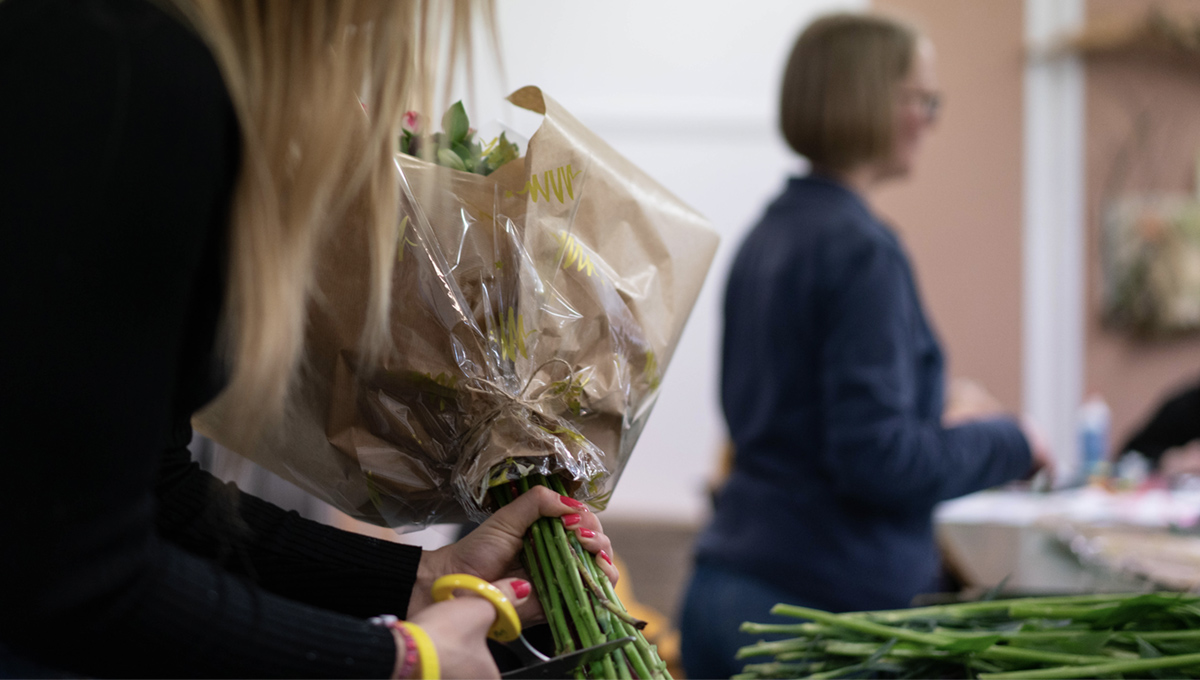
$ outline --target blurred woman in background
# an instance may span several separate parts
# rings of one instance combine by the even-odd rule
[[[189,458],[190,417],[224,388],[234,397],[243,430],[252,437],[278,424],[303,351],[307,308],[313,302],[314,258],[350,212],[367,224],[374,265],[363,347],[377,354],[385,346],[398,197],[393,160],[405,105],[427,93],[444,31],[463,44],[469,19],[461,2],[447,23],[425,2],[323,0],[3,0],[0,7],[0,434],[0,677],[434,677],[435,660],[446,677],[498,677],[485,637],[496,614],[487,600],[467,597],[432,604],[428,586],[441,574],[467,572],[495,582],[528,618],[540,611],[516,559],[525,529],[539,516],[565,516],[590,551],[611,549],[594,516],[543,488],[523,496],[458,543],[432,552],[337,531],[242,494],[233,504]],[[373,624],[367,618],[387,613],[409,621]]]
[[[867,199],[880,185],[908,176],[939,109],[933,45],[907,25],[879,16],[840,13],[816,20],[797,38],[782,83],[780,126],[791,148],[810,162],[810,175],[791,178],[740,247],[725,290],[722,405],[736,453],[730,476],[716,496],[715,515],[697,542],[695,569],[682,612],[683,658],[689,678],[727,677],[742,667],[734,652],[757,638],[737,632],[743,620],[769,621],[772,604],[785,602],[836,611],[907,607],[915,595],[938,589],[939,563],[931,520],[935,503],[1028,475],[1047,458],[1013,419],[997,415],[990,399],[977,396],[945,409],[943,353],[922,308],[910,262],[896,234],[872,213]]]

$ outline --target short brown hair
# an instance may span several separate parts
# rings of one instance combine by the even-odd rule
[[[896,20],[874,15],[839,13],[818,18],[800,34],[791,52],[783,79],[780,102],[780,128],[789,145],[817,168],[844,171],[887,154],[892,146],[894,134],[893,114],[894,86],[907,75],[912,65],[919,35],[916,30]]]

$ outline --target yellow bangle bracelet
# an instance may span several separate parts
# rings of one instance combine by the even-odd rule
[[[427,633],[419,625],[406,621],[401,624],[407,629],[414,641],[419,654],[420,679],[425,680],[440,680],[440,667],[436,648]]]

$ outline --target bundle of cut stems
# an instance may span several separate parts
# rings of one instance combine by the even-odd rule
[[[577,672],[578,678],[671,679],[655,646],[648,643],[641,631],[645,623],[629,615],[615,593],[613,585],[595,561],[594,556],[584,550],[574,531],[567,530],[557,518],[541,518],[535,522],[526,535],[522,559],[542,605],[555,643],[555,654],[561,654],[630,636],[636,639]],[[567,495],[565,485],[555,476],[530,475],[513,482],[505,482],[492,487],[491,496],[500,505],[505,505],[534,485],[548,486],[560,494]]]
[[[1200,596],[1178,593],[1108,594],[981,601],[899,610],[838,614],[779,603],[770,613],[809,620],[794,624],[743,623],[742,632],[787,637],[744,647],[737,653],[739,659],[773,655],[774,661],[747,664],[738,679],[786,677],[832,678],[851,677],[894,678],[979,678],[983,680],[1027,680],[1085,678],[1200,678]]]

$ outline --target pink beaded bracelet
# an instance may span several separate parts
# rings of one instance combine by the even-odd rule
[[[403,622],[393,615],[382,615],[369,619],[370,623],[382,626],[398,632],[405,643],[405,651],[402,664],[397,674],[397,678],[406,679],[415,678],[420,658],[418,647],[415,640]]]

